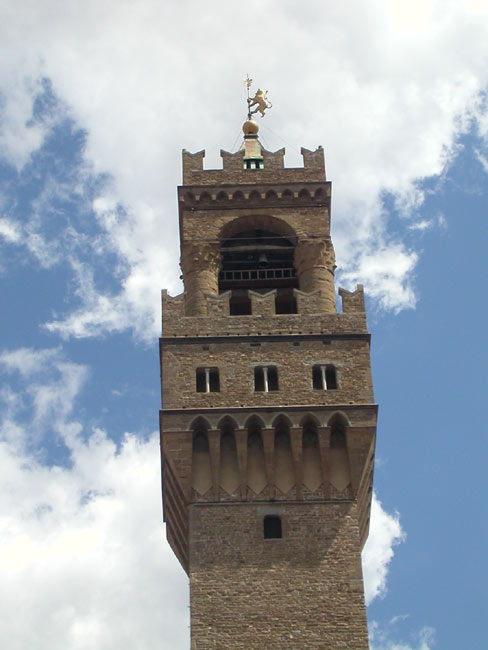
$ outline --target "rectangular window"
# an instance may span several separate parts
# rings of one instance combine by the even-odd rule
[[[219,372],[218,368],[197,368],[196,373],[196,391],[205,393],[212,392],[220,392]]]
[[[314,365],[312,371],[312,377],[313,389],[318,390],[330,390],[337,389],[337,376],[335,367],[331,363],[326,365]]]
[[[282,524],[280,516],[273,516],[265,516],[264,521],[264,539],[282,539]]]
[[[255,391],[262,392],[276,391],[279,389],[278,384],[278,372],[276,366],[259,366],[255,368]]]

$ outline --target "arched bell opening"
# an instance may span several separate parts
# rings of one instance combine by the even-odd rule
[[[221,243],[221,257],[222,263],[218,281],[219,293],[229,290],[233,291],[231,299],[236,305],[243,302],[242,294],[250,290],[263,293],[277,289],[277,308],[286,310],[278,313],[294,313],[295,305],[293,295],[293,288],[298,288],[298,281],[294,264],[294,254],[296,243],[296,237],[293,229],[284,222],[276,218],[263,216],[254,218],[244,217],[228,224],[223,228],[220,239]]]
[[[315,423],[311,421],[306,421],[303,426],[302,435],[302,460],[303,482],[304,486],[314,493],[320,487],[322,480],[319,444],[317,430]]]

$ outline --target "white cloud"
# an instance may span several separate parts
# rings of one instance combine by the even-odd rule
[[[402,244],[393,244],[367,249],[358,254],[348,270],[339,269],[339,280],[348,287],[352,288],[359,282],[364,283],[367,294],[377,300],[380,307],[386,310],[399,311],[403,308],[416,306],[416,295],[413,285],[413,272],[418,259],[418,254],[413,251],[407,251]]]
[[[381,626],[374,621],[369,624],[370,642],[370,650],[433,650],[435,643],[435,632],[433,628],[427,627],[422,628],[419,632],[409,635],[412,638],[408,641],[400,640],[397,637],[402,636],[394,624],[405,619],[405,615],[394,617],[388,626]]]
[[[409,225],[409,229],[415,231],[424,232],[428,230],[433,227],[434,223],[432,220],[424,219],[421,220],[413,223]]]
[[[0,218],[0,234],[7,242],[14,243],[18,241],[20,237],[18,225],[14,222],[5,218]]]
[[[188,645],[187,595],[186,578],[165,541],[161,514],[158,435],[154,434],[145,442],[128,433],[118,447],[102,431],[95,428],[86,440],[81,435],[81,425],[70,417],[87,368],[67,361],[58,350],[33,351],[24,349],[2,353],[1,360],[8,370],[21,373],[23,384],[17,391],[16,409],[7,408],[3,418],[0,437],[0,619],[0,645],[11,650],[49,648],[53,650],[132,647],[173,649]],[[45,466],[39,460],[40,447],[29,453],[33,442],[32,429],[34,424],[42,426],[45,434],[53,429],[69,450],[71,466]],[[52,418],[39,423],[39,412],[45,414],[47,404]],[[40,408],[30,416],[26,407],[31,400]]]
[[[368,605],[377,597],[385,596],[386,590],[386,581],[389,565],[394,555],[394,546],[402,542],[405,538],[405,534],[401,527],[398,513],[391,515],[384,510],[378,498],[374,494],[371,509],[371,523],[370,534],[363,550],[362,559],[365,588],[365,598]]]
[[[85,156],[96,172],[109,173],[113,179],[108,204],[125,206],[126,214],[114,220],[100,202],[95,205],[97,217],[107,230],[109,246],[118,253],[126,271],[118,277],[120,289],[112,307],[118,314],[117,324],[107,316],[105,292],[94,284],[76,315],[86,323],[77,329],[71,313],[57,319],[56,328],[68,335],[87,336],[133,326],[141,337],[159,333],[159,288],[178,290],[176,186],[180,179],[180,149],[209,149],[209,165],[215,164],[219,147],[231,148],[245,111],[242,79],[250,64],[247,48],[236,45],[236,25],[247,24],[251,14],[259,34],[259,66],[250,72],[257,84],[269,88],[274,106],[261,131],[270,148],[282,147],[283,139],[296,144],[288,149],[288,164],[296,164],[299,145],[312,147],[321,141],[326,147],[329,174],[334,181],[334,211],[337,257],[348,278],[376,262],[380,265],[399,252],[403,261],[393,272],[377,272],[362,278],[383,308],[397,310],[415,305],[416,295],[411,279],[416,260],[415,251],[405,251],[401,240],[390,242],[380,199],[385,191],[392,193],[398,205],[407,211],[423,201],[418,179],[440,173],[456,153],[456,139],[473,117],[486,122],[486,113],[478,97],[488,84],[488,16],[454,2],[409,4],[408,10],[392,0],[355,1],[347,3],[311,2],[297,10],[295,2],[252,0],[244,5],[212,0],[203,5],[191,0],[176,6],[150,0],[139,3],[137,12],[129,1],[69,3],[60,11],[57,1],[26,2],[21,13],[13,1],[3,4],[3,23],[10,25],[3,41],[4,64],[0,69],[5,88],[3,115],[5,131],[16,135],[6,148],[9,159],[19,165],[38,147],[49,121],[42,128],[28,126],[38,79],[46,75],[76,121],[88,134]],[[18,33],[22,33],[23,48],[18,48]]]

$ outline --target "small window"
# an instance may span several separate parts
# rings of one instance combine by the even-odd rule
[[[220,390],[219,372],[218,368],[197,368],[196,373],[196,391],[205,393],[212,392],[219,392]]]
[[[278,391],[278,372],[276,366],[259,366],[255,368],[255,391],[261,392]]]
[[[282,526],[281,517],[274,515],[269,515],[264,517],[264,539],[282,539]]]
[[[313,388],[316,390],[330,390],[337,389],[337,379],[335,367],[331,364],[325,365],[313,365],[312,378]]]

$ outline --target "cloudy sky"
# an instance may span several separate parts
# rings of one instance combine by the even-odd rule
[[[452,650],[485,648],[488,529],[486,519],[486,347],[483,340],[487,319],[486,278],[488,163],[488,9],[487,0],[346,0],[152,1],[0,0],[0,299],[1,303],[0,385],[0,646],[8,650],[121,650],[183,650],[189,646],[187,578],[166,545],[161,515],[158,441],[160,289],[179,294],[176,187],[181,181],[181,149],[207,150],[206,167],[220,166],[219,149],[237,150],[246,109],[243,79],[248,72],[257,86],[268,89],[273,106],[261,124],[261,140],[268,149],[287,148],[286,165],[301,165],[300,147],[325,146],[328,179],[333,180],[333,231],[340,286],[365,285],[373,344],[373,371],[380,412],[372,530],[363,558],[372,650]]]

